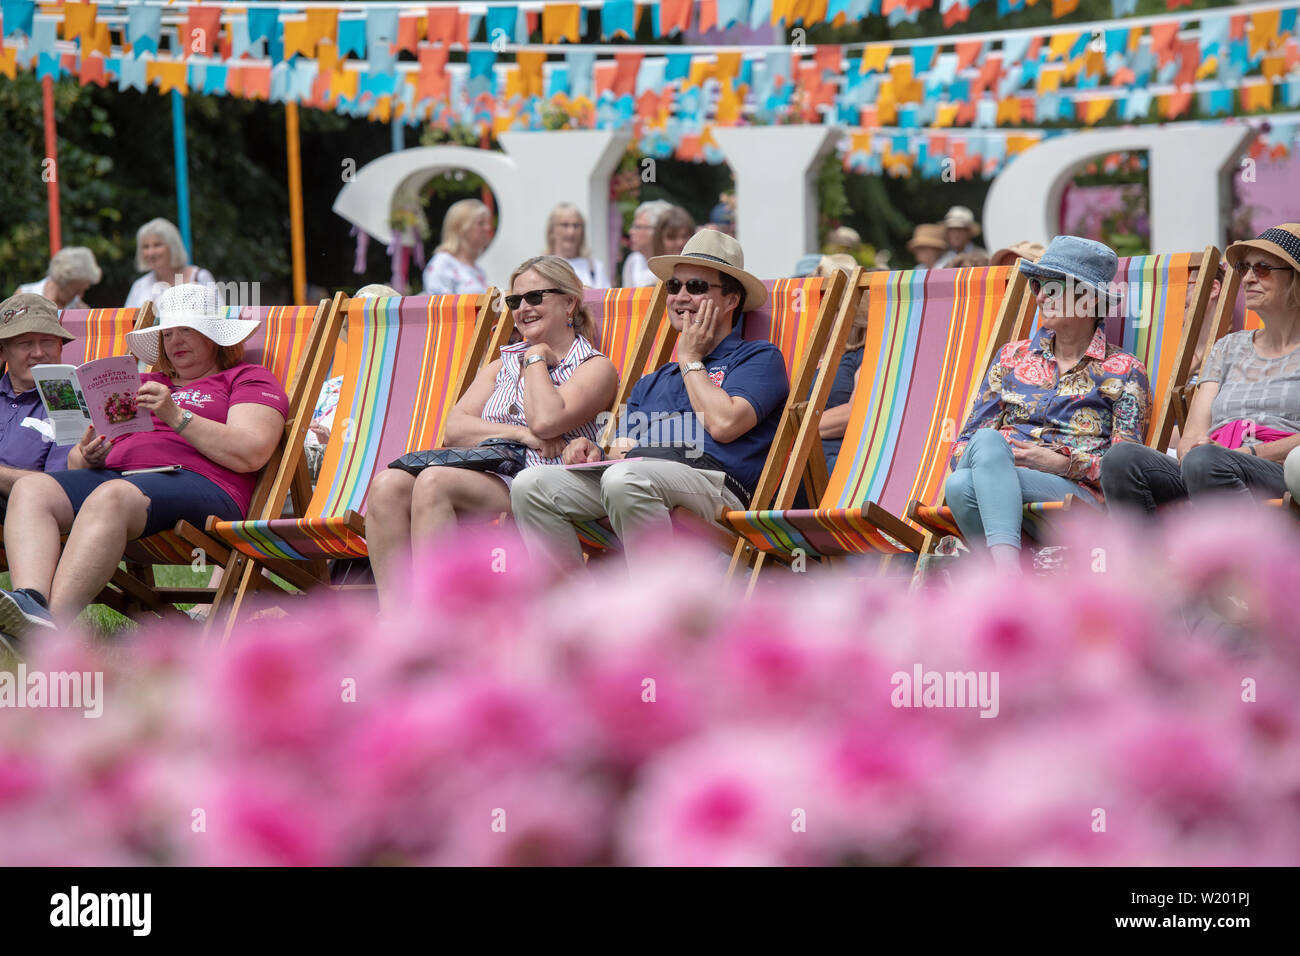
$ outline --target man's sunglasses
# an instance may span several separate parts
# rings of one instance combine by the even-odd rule
[[[566,294],[563,290],[551,288],[542,290],[536,290],[521,294],[514,294],[505,296],[505,302],[508,308],[513,311],[519,308],[521,302],[525,302],[529,305],[535,307],[541,305],[545,294],[549,293],[556,294]]]
[[[721,283],[711,283],[701,278],[692,278],[685,281],[675,278],[671,278],[664,281],[665,291],[671,295],[677,295],[684,286],[689,295],[702,295],[707,293],[710,288],[715,287],[722,288]]]
[[[1271,265],[1262,262],[1252,263],[1242,261],[1235,264],[1234,270],[1244,277],[1252,271],[1259,279],[1267,281],[1272,272],[1293,271],[1292,267]]]

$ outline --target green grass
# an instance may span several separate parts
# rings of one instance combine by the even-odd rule
[[[99,637],[111,637],[125,630],[137,628],[136,623],[105,605],[95,604],[87,607],[77,621]],[[207,586],[214,570],[212,566],[207,566],[201,571],[196,571],[188,565],[166,566],[159,565],[154,567],[155,583],[162,587],[184,587]],[[0,574],[0,587],[7,589],[12,585],[8,571]],[[179,608],[188,609],[193,604],[180,604]]]

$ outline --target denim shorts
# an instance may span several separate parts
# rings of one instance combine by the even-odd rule
[[[86,499],[97,487],[108,481],[123,480],[137,487],[149,500],[147,519],[142,537],[171,529],[183,519],[200,528],[205,526],[207,517],[214,515],[224,520],[239,520],[244,515],[230,496],[211,480],[194,472],[185,470],[168,473],[154,473],[125,476],[120,472],[106,469],[73,469],[48,474],[60,484],[77,513]]]

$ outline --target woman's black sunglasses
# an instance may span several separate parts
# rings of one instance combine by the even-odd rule
[[[665,290],[671,295],[677,295],[684,286],[687,292],[692,295],[705,295],[711,287],[721,288],[721,283],[711,283],[701,278],[692,278],[685,281],[675,278],[671,278],[664,281]]]
[[[1271,265],[1261,262],[1253,263],[1238,261],[1233,268],[1243,277],[1252,271],[1259,279],[1267,281],[1273,272],[1293,271],[1292,267]]]
[[[516,310],[523,301],[532,306],[539,306],[542,302],[545,294],[549,293],[558,294],[566,294],[563,290],[552,288],[541,290],[536,290],[521,294],[514,294],[505,296],[505,303],[511,311]]]

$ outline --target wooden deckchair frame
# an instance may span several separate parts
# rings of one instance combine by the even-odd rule
[[[291,423],[286,423],[286,441],[274,470],[269,462],[265,474],[272,474],[260,513],[265,521],[280,518],[286,497],[291,493],[299,516],[306,510],[312,494],[302,445],[314,411],[315,399],[328,376],[334,355],[329,346],[336,340],[352,303],[339,294],[309,366],[296,377],[295,384],[302,381],[305,391]],[[289,597],[290,593],[263,578],[262,569],[271,571],[304,593],[319,587],[330,587],[326,558],[298,562],[255,558],[229,547],[229,566],[214,597],[205,627],[205,635],[220,629],[223,644],[228,638],[255,589],[275,590],[277,597]],[[511,324],[499,309],[502,299],[497,289],[491,287],[479,297],[475,327],[469,349],[455,379],[452,401],[459,401],[480,368],[509,339]],[[353,532],[364,537],[364,517],[350,510],[343,518]],[[209,541],[216,541],[210,533],[218,519],[209,517],[204,535]],[[196,529],[186,529],[189,534],[198,533]]]

